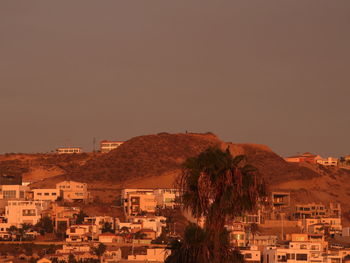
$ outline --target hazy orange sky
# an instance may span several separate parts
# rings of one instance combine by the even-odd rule
[[[81,146],[86,150],[92,150],[92,138],[124,140],[140,135],[162,132],[203,132],[212,131],[225,141],[259,143],[268,145],[279,154],[288,155],[306,151],[335,156],[350,154],[350,115],[349,111],[350,83],[350,0],[298,0],[184,1],[116,1],[32,1],[2,0],[0,6],[0,152],[46,152],[65,145]]]

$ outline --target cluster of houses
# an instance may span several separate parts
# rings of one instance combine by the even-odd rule
[[[159,211],[172,211],[179,208],[180,191],[176,189],[122,189],[120,193],[120,203],[116,204],[122,213],[121,217],[89,215],[85,215],[80,207],[79,203],[88,203],[92,200],[86,183],[71,181],[64,181],[57,183],[55,188],[49,189],[32,189],[17,178],[0,178],[0,239],[8,241],[37,240],[43,235],[34,227],[27,227],[37,225],[45,218],[49,218],[52,223],[53,232],[61,234],[64,245],[54,253],[47,254],[37,261],[41,263],[62,262],[68,262],[72,256],[78,261],[93,260],[106,263],[119,262],[163,262],[170,253],[166,248],[169,238],[179,238],[170,231],[169,218],[160,215]],[[230,241],[233,247],[238,247],[246,262],[259,263],[304,263],[308,262],[337,263],[345,262],[350,256],[350,228],[342,226],[341,217],[342,213],[340,203],[293,203],[290,192],[273,191],[265,203],[259,207],[256,212],[237,217],[226,224],[230,234]],[[129,247],[132,251],[122,252],[122,247]],[[16,232],[15,228],[26,230]]]
[[[331,167],[335,167],[341,165],[349,165],[350,163],[350,155],[348,155],[344,157],[339,158],[331,157],[324,158],[319,155],[314,154],[307,152],[302,154],[301,154],[284,158],[285,161],[293,163],[302,163],[319,164],[325,166]]]
[[[123,141],[114,141],[104,140],[100,142],[100,146],[99,151],[102,153],[107,153],[117,148],[123,144],[125,142]],[[78,154],[83,153],[83,151],[81,147],[61,147],[56,149],[56,153],[61,154]]]

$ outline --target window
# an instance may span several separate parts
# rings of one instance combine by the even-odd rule
[[[319,246],[313,245],[311,246],[311,250],[319,250]]]
[[[296,254],[296,260],[301,261],[307,261],[307,254]]]
[[[24,198],[24,191],[20,191],[20,198]]]
[[[43,194],[41,193],[37,193],[38,196],[41,196]]]
[[[295,258],[295,254],[293,253],[289,254],[288,252],[287,256],[287,260],[291,259],[294,260]]]
[[[57,194],[58,193],[54,192],[53,191],[52,196],[56,196]]]
[[[49,193],[44,193],[45,196],[49,196]]]
[[[252,254],[250,253],[246,253],[244,256],[244,258],[251,259],[252,258]]]
[[[35,209],[26,209],[22,210],[22,215],[25,216],[35,216],[36,214],[36,213]]]
[[[6,190],[4,191],[3,192],[3,198],[5,199],[9,199],[16,198],[16,190]]]
[[[307,249],[307,245],[305,244],[301,244],[300,247],[300,249]]]

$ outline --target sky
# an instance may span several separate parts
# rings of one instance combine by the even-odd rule
[[[350,0],[310,0],[306,1],[288,0],[230,0],[214,1],[210,0],[94,1],[85,0],[35,1],[2,0],[0,7],[0,153],[21,152],[28,153],[49,152],[61,146],[80,146],[86,151],[92,151],[93,140],[127,140],[136,136],[166,132],[213,132],[224,141],[265,144],[283,157],[308,151],[327,156],[339,156],[350,154],[350,115],[349,111],[350,81]]]

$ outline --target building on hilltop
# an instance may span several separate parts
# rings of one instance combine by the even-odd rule
[[[125,142],[123,141],[110,141],[104,140],[100,142],[100,151],[103,153],[107,153],[117,148]]]
[[[77,147],[60,147],[62,148],[57,148],[56,151],[58,154],[78,154],[83,152],[82,149],[83,148]]]
[[[295,163],[310,163],[315,164],[317,159],[321,157],[318,155],[313,154],[309,152],[307,152],[300,155],[292,156],[284,158],[285,161]]]

